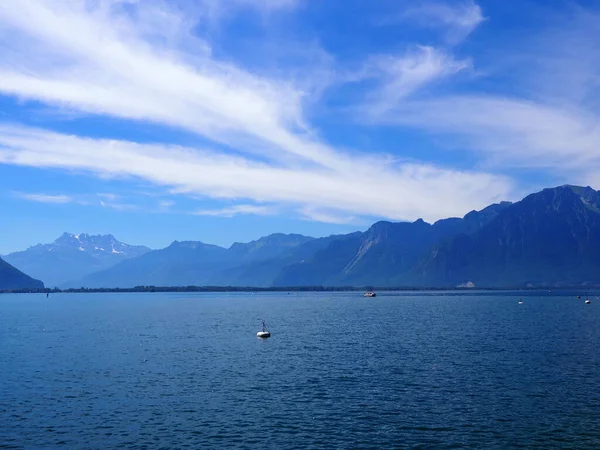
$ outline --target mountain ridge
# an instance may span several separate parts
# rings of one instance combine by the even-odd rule
[[[462,285],[481,287],[511,286],[582,285],[600,284],[600,249],[600,193],[590,187],[563,185],[533,193],[519,201],[495,203],[478,211],[473,210],[463,216],[438,220],[430,224],[420,219],[413,222],[378,221],[364,231],[318,238],[294,234],[275,233],[247,243],[236,242],[227,248],[196,241],[174,241],[166,248],[147,252],[69,283],[69,287],[111,288],[144,285],[167,286],[206,285],[215,286],[253,286],[260,287],[305,286],[454,287]],[[73,243],[85,235],[66,235],[65,240]]]
[[[596,283],[600,281],[600,223],[600,193],[588,187],[584,188],[565,185],[531,194],[507,208],[477,234],[468,236],[457,236],[444,245],[438,246],[420,264],[415,271],[423,285],[440,279],[446,284],[471,281],[480,286],[492,285],[499,286],[507,285],[540,286],[551,284],[575,284]],[[499,274],[492,278],[491,273]]]
[[[222,271],[232,270],[246,263],[265,261],[278,257],[291,248],[311,242],[315,238],[294,234],[275,233],[247,243],[234,243],[228,248],[218,246],[197,241],[175,241],[164,249],[153,251],[132,260],[122,262],[108,269],[69,283],[71,288],[86,285],[97,287],[127,287],[131,285],[161,284],[192,285],[209,283],[220,275]]]
[[[122,260],[139,256],[149,251],[149,247],[130,245],[119,241],[112,234],[102,235],[92,235],[84,233],[74,234],[65,232],[50,244],[39,244],[31,246],[25,250],[4,255],[4,259],[13,266],[33,277],[44,281],[47,286],[60,286],[74,278],[78,278],[111,266]]]

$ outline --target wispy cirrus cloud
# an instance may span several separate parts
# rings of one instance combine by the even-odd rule
[[[381,55],[373,58],[369,61],[370,75],[377,80],[377,87],[371,90],[368,96],[367,104],[363,106],[371,116],[378,116],[386,113],[405,99],[443,80],[471,67],[471,60],[457,60],[447,53],[429,46],[419,46],[402,55]]]
[[[133,195],[126,196],[112,193],[100,193],[96,194],[79,192],[71,194],[60,193],[60,194],[35,193],[16,191],[12,191],[11,195],[16,198],[32,202],[51,204],[71,204],[89,207],[99,207],[111,210],[127,212],[148,212],[152,213],[171,212],[169,208],[176,203],[170,200],[161,200],[157,202],[134,202],[140,197]]]
[[[232,10],[237,8],[248,9],[254,9],[263,13],[269,13],[293,10],[299,6],[303,0],[264,0],[259,2],[252,0],[229,0],[226,4],[218,0],[200,0],[200,2],[204,8],[209,8],[212,12],[216,11],[222,14],[231,14]]]
[[[273,203],[298,209],[307,206],[326,211],[333,209],[348,215],[366,215],[396,219],[435,218],[459,214],[511,196],[512,184],[508,178],[482,172],[449,169],[429,164],[401,164],[380,155],[368,155],[341,150],[324,143],[309,126],[303,112],[303,92],[288,81],[258,76],[213,56],[209,44],[188,33],[194,21],[162,2],[85,2],[29,0],[0,6],[0,38],[9,50],[0,54],[0,93],[85,113],[160,124],[192,132],[212,142],[201,149],[70,136],[27,127],[0,126],[0,163],[84,171],[100,177],[133,177],[184,194],[207,196],[211,198]],[[413,60],[395,60],[383,89],[395,102],[435,79],[461,69],[462,64],[429,49],[421,49]]]
[[[195,215],[228,217],[232,217],[238,215],[244,215],[248,214],[257,215],[271,215],[276,214],[277,210],[271,206],[244,204],[241,204],[223,208],[215,209],[196,210],[192,213]]]
[[[463,214],[476,207],[483,207],[492,202],[512,197],[513,186],[508,178],[481,172],[451,170],[423,164],[397,164],[392,161],[346,156],[353,169],[349,172],[320,167],[279,167],[219,152],[156,144],[140,144],[123,141],[83,138],[29,128],[0,126],[0,163],[36,167],[83,171],[99,176],[130,177],[157,185],[179,194],[199,195],[219,199],[251,200],[258,203],[266,202],[297,208],[309,206],[314,209],[334,210],[360,216],[384,217],[401,220],[422,217],[427,220]]]
[[[147,35],[150,24],[160,30],[160,10],[150,15],[147,6],[131,5],[147,13],[136,20],[124,10],[121,2],[115,2],[112,8],[88,8],[80,2],[30,0],[11,5],[0,5],[0,23],[13,51],[5,52],[0,60],[0,92],[89,113],[156,122],[193,131],[217,142],[232,144],[239,140],[258,139],[279,149],[309,160],[326,161],[327,150],[320,151],[290,132],[288,128],[301,125],[300,94],[286,84],[253,76],[231,65],[211,58],[208,50],[189,54],[185,38],[164,30],[157,36]],[[172,16],[175,12],[169,11],[166,21],[179,23]]]
[[[115,201],[119,199],[120,197],[120,195],[113,193],[96,193],[97,197],[102,198],[100,199],[111,201]]]
[[[42,193],[33,193],[17,192],[13,192],[12,195],[17,198],[25,200],[39,203],[58,204],[65,204],[70,203],[76,201],[73,197],[66,195],[54,195]]]
[[[482,9],[474,0],[461,0],[454,2],[426,1],[416,2],[417,4],[410,7],[397,17],[396,20],[404,22],[410,21],[410,23],[424,27],[432,28],[430,27],[442,28],[449,43],[454,44],[461,42],[479,26],[485,19]]]
[[[590,42],[600,38],[600,13],[577,8],[567,13],[561,12],[559,23],[539,31],[533,40],[527,33],[519,39],[512,36],[514,50],[506,56],[503,44],[494,49],[496,71],[491,74],[497,78],[499,70],[511,89],[509,95],[474,88],[465,93],[440,93],[434,96],[418,96],[397,104],[384,115],[378,117],[376,123],[405,128],[413,128],[442,137],[446,146],[458,150],[469,150],[480,162],[480,167],[509,170],[527,169],[550,175],[565,182],[584,184],[600,187],[600,118],[600,95],[595,87],[600,86],[600,53]]]
[[[319,209],[316,209],[310,206],[307,206],[300,209],[300,217],[306,220],[315,221],[332,224],[355,224],[359,221],[356,216],[345,215],[335,211]]]
[[[107,208],[112,209],[118,211],[130,211],[128,212],[139,211],[143,209],[138,205],[126,203],[117,202],[100,200],[100,204],[103,208]]]
[[[429,100],[414,101],[396,108],[386,119],[392,124],[414,126],[428,131],[454,136],[454,145],[466,146],[493,165],[506,167],[547,169],[565,174],[577,172],[582,173],[600,168],[600,123],[597,116],[583,110],[563,109],[540,103],[516,98],[501,98],[489,95],[450,96]]]
[[[175,202],[171,200],[163,200],[159,201],[159,207],[162,209],[166,210],[175,205]]]

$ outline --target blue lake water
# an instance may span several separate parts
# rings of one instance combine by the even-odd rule
[[[0,295],[0,448],[215,448],[569,448],[600,448],[600,301],[593,297],[591,306],[571,295],[528,294],[518,306],[519,294],[447,295],[443,293],[382,293],[370,300],[357,293],[314,293],[202,294],[55,294],[48,299],[43,295]],[[273,337],[264,341],[255,337],[264,318]]]

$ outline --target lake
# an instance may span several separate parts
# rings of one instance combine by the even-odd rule
[[[594,294],[591,306],[571,293],[383,293],[374,298],[363,298],[361,293],[334,293],[54,294],[48,299],[42,294],[0,295],[0,448],[130,448],[134,449],[211,448],[287,449],[294,448],[600,448],[600,302]],[[272,337],[263,341],[255,336],[264,319]]]

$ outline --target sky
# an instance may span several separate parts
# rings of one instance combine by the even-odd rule
[[[499,0],[7,0],[0,5],[0,255],[54,240],[64,232],[114,235],[126,243],[162,248],[174,240],[195,240],[227,246],[236,241],[245,242],[277,231],[319,236],[364,230],[377,220],[429,222],[466,213],[503,200],[514,201],[540,189],[569,183],[600,188],[600,1]]]

